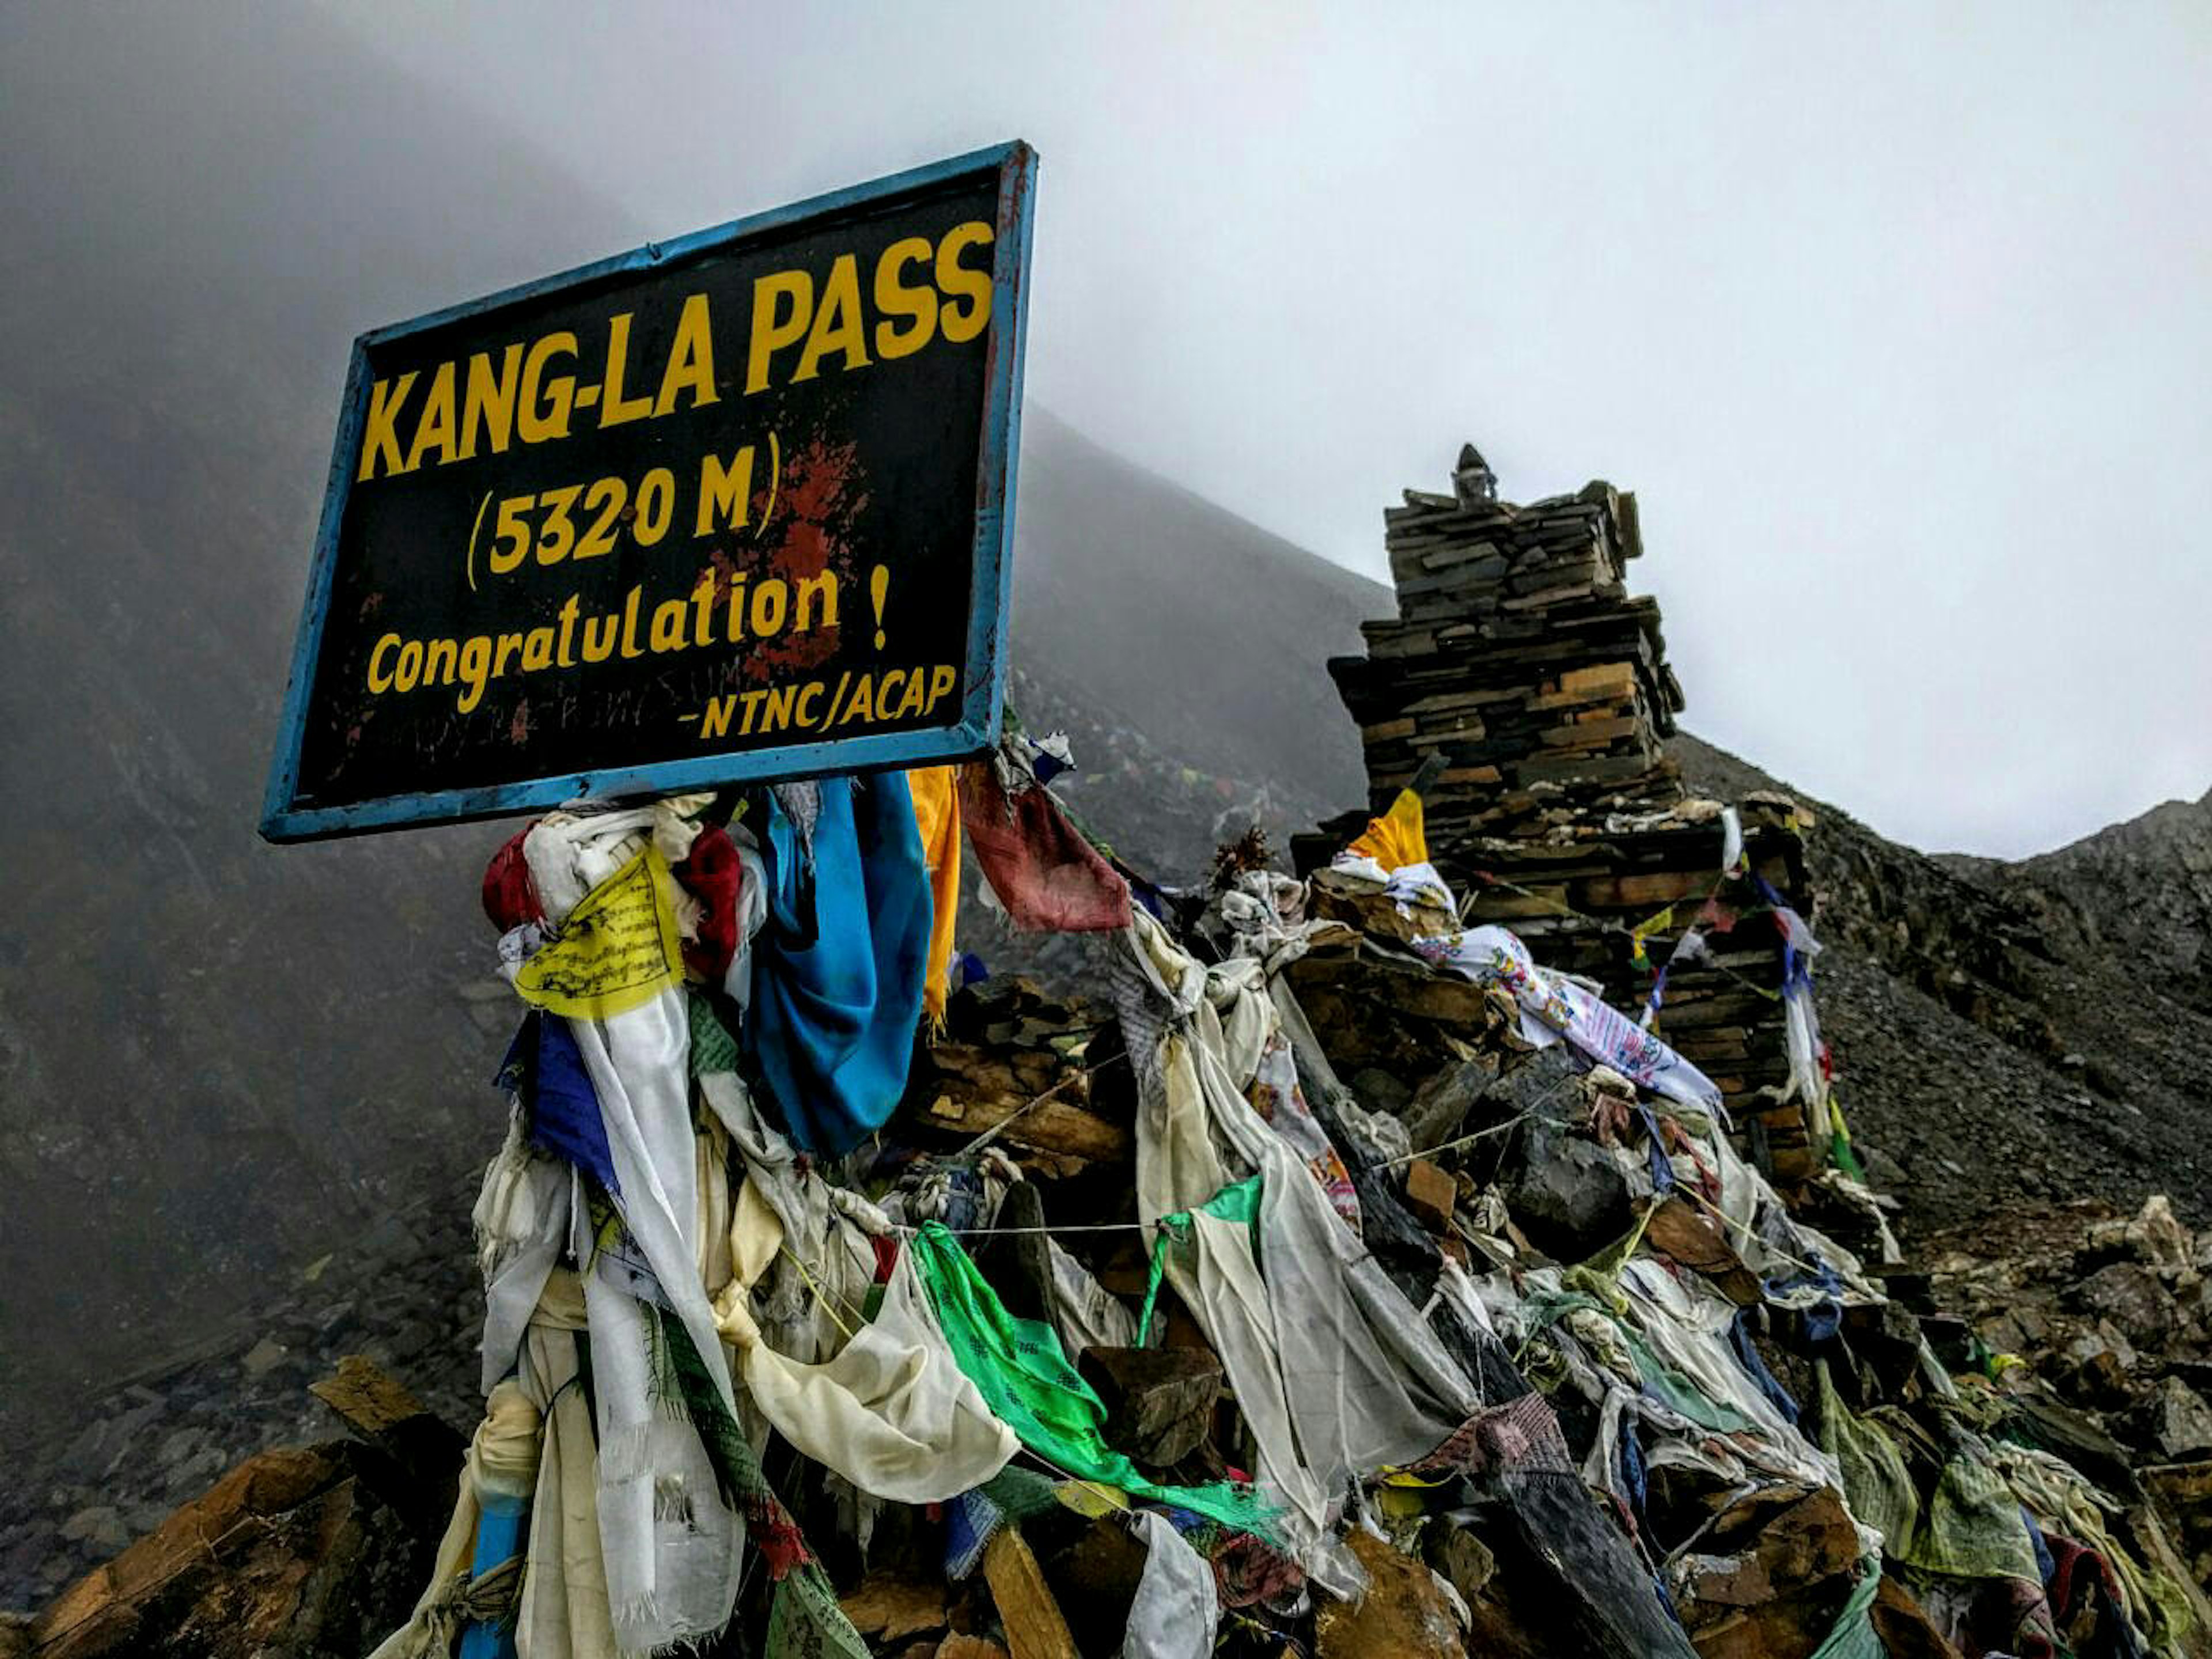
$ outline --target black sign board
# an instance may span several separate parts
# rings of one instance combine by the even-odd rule
[[[1034,153],[1018,143],[660,245],[362,337],[357,341],[262,833],[282,842],[540,808],[581,793],[619,795],[952,759],[984,750],[999,732]]]

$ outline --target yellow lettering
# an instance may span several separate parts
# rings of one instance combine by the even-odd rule
[[[939,699],[951,690],[955,677],[955,670],[951,664],[939,664],[932,668],[927,707],[932,711]]]
[[[769,637],[781,630],[788,615],[788,586],[781,578],[770,578],[754,586],[750,607],[750,629],[755,636]]]
[[[459,677],[466,688],[456,701],[458,711],[464,713],[471,712],[481,701],[488,686],[493,654],[492,641],[489,636],[477,635],[467,640],[462,647],[459,665]]]
[[[922,672],[918,668],[905,675],[906,691],[896,709],[896,716],[902,718],[922,713],[926,690]]]
[[[608,352],[603,386],[599,426],[605,428],[626,423],[652,413],[653,400],[643,396],[626,400],[622,397],[632,313],[623,313],[611,318]]]
[[[367,481],[376,475],[376,465],[381,458],[386,476],[406,471],[398,450],[396,420],[419,374],[416,370],[404,373],[396,382],[380,379],[374,383],[365,428],[362,460],[356,481]]]
[[[612,612],[602,616],[586,617],[581,649],[583,660],[589,665],[607,660],[615,652],[620,618]]]
[[[738,697],[735,693],[710,697],[702,721],[702,738],[712,738],[727,734],[737,708]]]
[[[742,528],[748,520],[754,450],[750,444],[738,449],[726,465],[711,452],[702,460],[694,537],[706,537],[720,526],[732,530]]]
[[[574,359],[579,345],[574,333],[562,331],[542,337],[532,344],[523,365],[520,408],[517,417],[518,434],[526,444],[566,438],[574,396],[574,380],[572,375],[560,375],[549,381],[544,379],[546,368],[556,353]]]
[[[471,459],[477,454],[479,434],[488,440],[490,453],[501,454],[507,449],[513,429],[515,396],[523,347],[519,343],[506,348],[496,380],[494,377],[489,354],[476,353],[470,359],[459,451],[459,459]]]
[[[572,592],[564,602],[558,613],[560,629],[556,657],[558,665],[564,668],[574,665],[571,647],[572,631],[580,609],[580,595]]]
[[[623,659],[632,659],[643,656],[644,651],[635,644],[636,623],[641,592],[641,587],[633,585],[626,595],[622,626],[621,655]]]
[[[570,485],[544,491],[538,499],[546,513],[535,548],[538,563],[548,566],[559,562],[568,556],[574,545],[574,525],[569,512],[583,487]]]
[[[672,412],[678,394],[687,388],[691,392],[691,408],[703,407],[719,401],[714,380],[713,351],[708,295],[702,293],[691,295],[685,301],[653,413],[657,418]]]
[[[928,240],[915,236],[892,243],[880,257],[874,279],[874,306],[887,319],[878,322],[874,336],[877,356],[884,361],[910,356],[927,344],[936,331],[938,319],[938,294],[927,286],[906,286],[900,276],[903,267],[916,261],[928,261],[932,252]],[[910,319],[903,329],[893,319]]]
[[[970,246],[988,246],[994,240],[992,226],[976,220],[957,227],[946,234],[938,247],[935,265],[937,284],[948,298],[939,316],[943,338],[953,343],[963,343],[979,335],[988,323],[993,280],[990,271],[969,269],[959,264],[959,255]],[[965,308],[956,301],[966,300]]]
[[[381,695],[392,687],[392,675],[389,669],[380,671],[379,665],[386,652],[397,649],[401,644],[400,635],[388,633],[379,638],[372,650],[367,670],[367,686],[371,694]]]
[[[827,570],[817,575],[799,578],[797,586],[794,632],[810,632],[814,626],[814,605],[817,594],[823,600],[822,626],[835,627],[838,622],[838,579],[836,572]]]
[[[868,366],[855,256],[848,253],[835,261],[812,330],[791,380],[795,384],[815,377],[822,358],[832,351],[842,352],[845,369]]]
[[[648,641],[650,649],[657,653],[684,650],[687,645],[686,622],[690,610],[685,599],[669,599],[657,605],[651,620]]]
[[[822,683],[817,680],[809,682],[799,690],[796,708],[798,724],[803,728],[811,728],[817,724],[817,717],[816,708],[820,696],[823,690]]]
[[[419,681],[424,653],[421,641],[410,640],[398,650],[393,682],[395,688],[402,693],[412,690]]]
[[[811,276],[804,270],[787,270],[765,276],[755,281],[746,383],[748,395],[765,388],[774,352],[799,341],[805,334],[812,310],[812,284]]]
[[[414,442],[405,466],[411,472],[422,465],[428,450],[434,447],[441,452],[438,458],[441,465],[453,460],[456,421],[456,379],[454,365],[449,362],[440,364],[416,429]]]
[[[712,642],[712,609],[716,590],[716,573],[711,568],[702,570],[690,598],[694,613],[694,640],[696,644],[703,646]]]
[[[522,666],[525,672],[548,669],[553,663],[555,642],[555,631],[550,626],[543,626],[529,630],[524,644]]]

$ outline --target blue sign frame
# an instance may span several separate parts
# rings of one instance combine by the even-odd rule
[[[287,842],[514,814],[555,806],[572,798],[665,794],[738,782],[916,766],[986,752],[1000,737],[1011,592],[1012,535],[1036,154],[1018,139],[632,251],[362,335],[356,343],[259,831],[268,841]],[[405,336],[614,274],[635,271],[994,167],[1000,176],[995,233],[1000,263],[993,288],[989,359],[979,465],[963,707],[956,725],[547,775],[489,787],[393,796],[325,807],[299,804],[298,784],[307,719],[338,553],[340,529],[370,403],[369,349]]]

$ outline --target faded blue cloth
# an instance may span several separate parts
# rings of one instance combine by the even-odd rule
[[[2057,1571],[2055,1559],[2034,1516],[2026,1507],[2022,1506],[2021,1513],[2038,1564],[2038,1569],[2046,1589],[2051,1587]]]
[[[1633,1420],[1625,1416],[1620,1425],[1620,1455],[1623,1486],[1632,1511],[1640,1522],[1643,1518],[1648,1500],[1648,1470]]]
[[[752,1000],[744,1030],[746,1047],[799,1146],[818,1155],[842,1154],[885,1121],[903,1093],[921,1010],[933,903],[909,793],[902,776],[823,780],[819,787],[819,813],[806,840],[772,793],[767,800],[768,916],[754,945]]]
[[[1666,1151],[1662,1133],[1656,1117],[1650,1107],[1639,1101],[1637,1107],[1647,1132],[1649,1169],[1656,1195],[1662,1198],[1673,1189],[1675,1181],[1671,1158]]]
[[[1816,1253],[1812,1253],[1808,1265],[1817,1270],[1809,1273],[1802,1272],[1763,1281],[1767,1296],[1778,1300],[1800,1289],[1809,1287],[1823,1291],[1823,1301],[1802,1308],[1807,1340],[1814,1346],[1826,1342],[1838,1334],[1842,1316],[1842,1283],[1838,1273]]]
[[[1754,1343],[1748,1322],[1750,1309],[1739,1309],[1729,1327],[1729,1340],[1732,1349],[1743,1369],[1771,1403],[1793,1426],[1800,1424],[1800,1407],[1767,1365]]]
[[[593,1176],[611,1194],[620,1193],[599,1103],[570,1028],[564,1018],[532,1009],[517,1032],[501,1068],[499,1083],[516,1094],[525,1108],[531,1140]]]

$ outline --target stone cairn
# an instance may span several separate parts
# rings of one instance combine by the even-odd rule
[[[1615,1007],[1638,1016],[1685,929],[1705,933],[1706,954],[1670,969],[1655,1030],[1721,1085],[1749,1152],[1786,1191],[1819,1169],[1827,1137],[1823,1109],[1789,1094],[1780,928],[1753,874],[1810,922],[1814,911],[1801,841],[1810,817],[1788,797],[1761,792],[1738,801],[1748,870],[1724,877],[1723,803],[1692,798],[1662,745],[1685,700],[1665,653],[1657,602],[1627,592],[1626,564],[1643,554],[1635,496],[1601,483],[1522,506],[1498,499],[1496,477],[1471,444],[1463,448],[1449,495],[1410,489],[1384,516],[1399,616],[1362,623],[1367,655],[1333,659],[1328,665],[1362,735],[1370,800],[1297,842],[1301,869],[1318,868],[1419,775],[1431,860],[1461,896],[1466,921],[1511,927],[1544,964],[1596,980]]]

